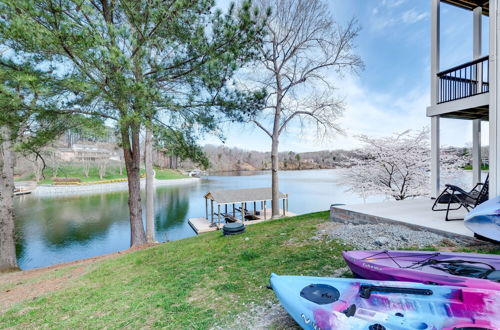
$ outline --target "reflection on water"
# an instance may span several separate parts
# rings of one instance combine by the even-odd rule
[[[128,192],[124,191],[97,195],[89,195],[66,197],[36,197],[28,195],[16,197],[16,218],[17,248],[19,263],[22,269],[26,269],[50,265],[114,252],[128,248],[130,240],[127,199]],[[221,175],[204,177],[199,183],[172,187],[157,187],[155,197],[155,214],[156,236],[157,241],[175,240],[195,235],[187,222],[187,218],[204,216],[205,212],[204,194],[210,190],[266,187],[270,187],[270,172],[243,172],[244,176],[225,173]],[[341,170],[310,170],[280,172],[280,191],[289,194],[289,210],[299,214],[329,209],[331,203],[358,203],[363,202],[358,196],[345,192],[346,186],[338,186],[337,179]],[[380,201],[382,197],[372,197],[367,201]]]

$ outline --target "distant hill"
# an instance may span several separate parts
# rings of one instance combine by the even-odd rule
[[[230,148],[223,146],[207,145],[202,148],[209,159],[211,166],[208,170],[213,172],[222,171],[255,170],[267,170],[271,168],[271,159],[270,152],[249,151],[237,148]],[[280,163],[280,168],[284,170],[311,169],[326,169],[330,168],[343,167],[348,159],[353,155],[353,151],[339,150],[325,150],[321,151],[298,153],[291,151],[287,151],[279,153]],[[179,167],[184,168],[197,167],[189,161],[179,163]]]

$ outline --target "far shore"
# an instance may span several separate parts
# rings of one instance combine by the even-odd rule
[[[128,182],[126,181],[121,182],[86,185],[63,185],[59,186],[55,185],[38,185],[32,192],[33,195],[42,197],[49,196],[61,196],[70,195],[91,194],[124,191],[128,189]],[[188,178],[174,179],[169,179],[163,180],[159,179],[155,179],[154,183],[155,187],[178,185],[199,183],[200,178],[186,177]],[[145,183],[145,179],[141,179],[141,189],[144,189]]]

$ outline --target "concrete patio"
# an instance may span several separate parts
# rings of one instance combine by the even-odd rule
[[[401,201],[388,201],[379,203],[375,203],[346,205],[332,205],[330,211],[330,217],[332,221],[356,223],[360,224],[371,223],[396,223],[403,224],[418,229],[423,229],[450,237],[458,235],[473,237],[473,233],[469,229],[465,227],[463,221],[445,221],[445,211],[431,211],[434,200],[428,199],[413,199]],[[463,218],[467,212],[463,207],[460,210],[450,211],[450,218]]]

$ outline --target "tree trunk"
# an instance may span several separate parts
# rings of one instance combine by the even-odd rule
[[[152,136],[152,130],[149,128],[146,129],[145,152],[146,181],[146,235],[148,243],[152,243],[155,241],[154,232],[155,234],[154,221],[154,179],[153,162],[152,155],[153,157]]]
[[[147,242],[142,219],[142,212],[140,190],[140,153],[139,132],[139,128],[133,125],[130,129],[126,127],[121,131],[123,145],[124,157],[128,181],[129,198],[128,199],[129,211],[131,230],[131,247],[143,245]]]
[[[14,154],[12,150],[11,133],[10,129],[3,125],[0,129],[0,273],[10,271],[19,270],[16,258],[15,241],[14,206],[13,202],[14,196]]]
[[[275,218],[280,216],[279,207],[279,180],[278,176],[279,166],[279,156],[278,151],[279,137],[276,135],[272,137],[271,161],[272,165],[272,217]]]

